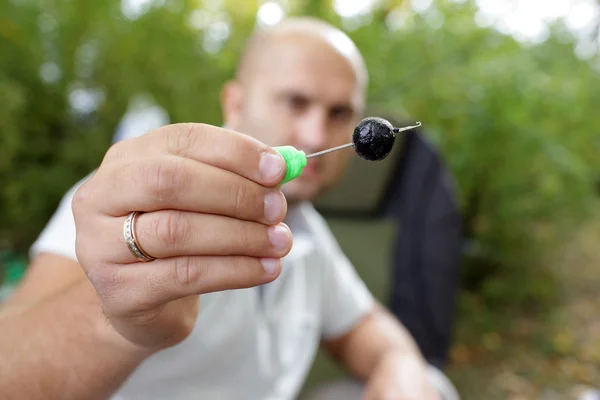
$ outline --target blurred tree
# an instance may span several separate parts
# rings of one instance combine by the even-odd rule
[[[575,229],[593,196],[593,178],[598,169],[600,83],[598,53],[585,60],[574,55],[576,39],[557,23],[543,43],[523,43],[476,23],[476,7],[473,1],[436,0],[427,9],[414,11],[408,1],[382,1],[373,11],[344,19],[335,12],[335,1],[290,0],[278,2],[287,14],[319,16],[346,29],[364,53],[371,74],[370,105],[391,115],[422,121],[444,153],[460,185],[471,249],[479,249],[465,266],[465,281],[491,304],[551,299],[552,275],[545,266],[547,254]],[[140,92],[149,93],[169,112],[172,121],[222,122],[217,98],[221,83],[232,74],[242,45],[257,23],[256,15],[263,2],[164,0],[62,2],[11,0],[0,3],[0,178],[0,248],[25,251],[54,210],[62,195],[72,184],[99,164],[130,98]]]

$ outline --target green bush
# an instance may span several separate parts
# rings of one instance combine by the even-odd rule
[[[442,29],[432,29],[428,24],[429,16],[410,16],[403,29],[390,35],[382,23],[365,26],[354,35],[366,50],[370,68],[375,73],[370,103],[381,110],[422,121],[425,129],[444,154],[459,185],[468,243],[463,270],[463,288],[474,291],[488,306],[525,305],[547,305],[557,295],[553,258],[560,247],[588,214],[594,194],[594,180],[599,169],[597,126],[600,116],[595,110],[599,102],[600,76],[591,66],[598,66],[598,56],[588,61],[578,59],[574,53],[575,40],[556,25],[545,43],[525,45],[492,30],[477,27],[474,22],[474,8],[468,3],[460,5],[439,1],[438,10],[445,20]]]

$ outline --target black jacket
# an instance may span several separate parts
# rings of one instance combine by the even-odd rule
[[[447,363],[452,337],[453,324],[459,283],[459,270],[463,240],[462,233],[462,220],[454,182],[440,154],[418,129],[404,136],[405,140],[402,152],[380,208],[383,215],[393,218],[401,225],[394,240],[392,262],[392,284],[389,307],[413,335],[421,350],[429,362],[441,368]]]

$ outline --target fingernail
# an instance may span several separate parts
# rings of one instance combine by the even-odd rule
[[[268,231],[269,239],[274,248],[278,251],[283,251],[287,249],[290,242],[290,238],[288,230],[280,225],[276,225],[278,226],[270,227]]]
[[[264,200],[264,215],[266,220],[271,223],[275,223],[281,216],[283,212],[284,204],[284,199],[282,193],[277,191],[266,193]]]
[[[283,158],[277,155],[269,153],[263,153],[260,160],[259,165],[259,171],[263,179],[267,180],[271,180],[275,178],[280,175],[284,168],[285,164]]]
[[[276,270],[278,265],[278,261],[277,259],[267,258],[261,258],[261,263],[265,272],[270,275],[273,274]]]

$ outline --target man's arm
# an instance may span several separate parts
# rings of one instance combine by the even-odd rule
[[[83,274],[78,264],[62,256],[43,254],[34,260],[22,284],[9,301],[0,307],[0,384],[3,399],[58,399],[72,400],[105,399],[113,393],[148,354],[143,350],[126,341],[111,328],[104,316],[95,290]]]
[[[281,271],[281,260],[292,248],[291,232],[283,222],[287,209],[285,198],[278,188],[285,175],[285,161],[277,151],[243,134],[204,124],[178,124],[159,128],[140,137],[122,141],[111,147],[96,172],[65,196],[57,213],[33,249],[34,254],[53,253],[64,257],[48,255],[37,259],[14,298],[0,309],[0,388],[4,399],[90,399],[110,397],[142,360],[152,354],[180,343],[193,331],[199,311],[199,295],[206,293],[259,286],[275,280]],[[141,262],[129,248],[122,229],[136,225],[135,243],[157,258],[149,265]],[[134,223],[128,223],[133,210],[145,210]]]
[[[422,357],[414,341],[406,329],[386,310],[377,303],[371,312],[361,319],[351,331],[341,337],[323,341],[323,346],[333,358],[342,364],[356,377],[363,380],[369,379],[383,358],[390,355],[402,357],[411,356],[422,360]]]

